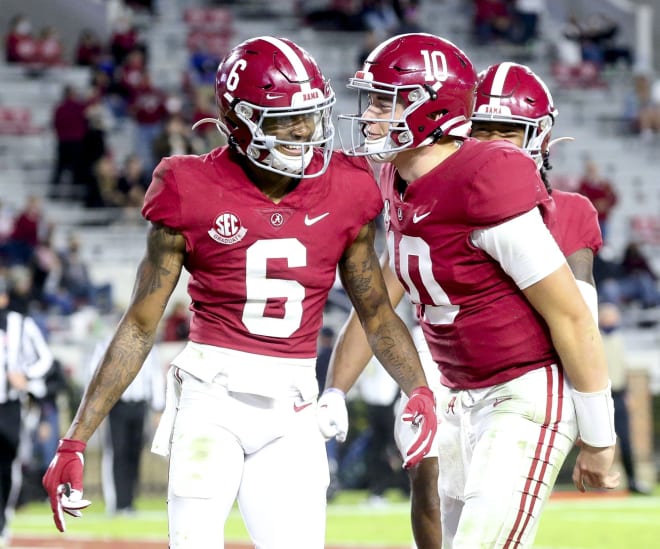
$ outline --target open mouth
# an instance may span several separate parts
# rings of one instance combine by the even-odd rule
[[[303,145],[279,145],[278,148],[281,152],[289,156],[301,156],[304,154],[305,148]]]

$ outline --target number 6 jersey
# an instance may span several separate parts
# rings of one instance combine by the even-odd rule
[[[382,209],[382,199],[367,163],[335,151],[327,172],[320,177],[300,180],[297,187],[276,204],[259,190],[245,174],[230,150],[225,147],[200,156],[178,156],[163,159],[156,169],[141,212],[147,220],[164,225],[181,233],[185,238],[187,255],[184,265],[190,275],[188,291],[192,301],[190,341],[252,353],[278,357],[311,358],[316,356],[317,337],[327,296],[335,280],[337,266],[346,248],[352,244],[361,228],[376,217]],[[317,155],[311,162],[321,162]]]

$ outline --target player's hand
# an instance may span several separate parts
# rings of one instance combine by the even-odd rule
[[[82,499],[83,491],[83,472],[84,462],[83,453],[87,444],[79,440],[67,439],[61,439],[56,454],[50,464],[42,480],[43,485],[49,496],[55,524],[59,532],[64,532],[66,528],[63,512],[75,517],[82,517],[81,510],[90,505],[90,501]]]
[[[328,440],[334,437],[338,441],[343,443],[346,439],[349,426],[348,417],[348,413],[345,401],[345,394],[339,389],[331,387],[325,390],[318,401],[317,408],[317,420],[319,428],[324,437]]]
[[[408,402],[397,419],[398,426],[394,429],[397,436],[396,443],[402,455],[404,468],[409,469],[418,464],[431,449],[437,429],[437,418],[435,410],[435,399],[432,391],[427,387],[418,387],[410,393]]]
[[[573,471],[572,479],[577,489],[581,492],[585,492],[588,487],[599,489],[614,489],[619,485],[620,473],[609,473],[613,463],[615,452],[615,446],[601,448],[591,447],[578,438],[576,444],[580,449]]]

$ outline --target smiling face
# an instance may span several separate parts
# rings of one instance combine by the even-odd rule
[[[524,147],[523,146],[525,135],[525,127],[520,124],[506,123],[505,122],[473,120],[472,124],[471,137],[475,138],[481,141],[506,140],[520,148]]]
[[[262,128],[265,135],[276,137],[277,143],[275,149],[288,156],[301,156],[304,151],[304,147],[292,144],[298,142],[309,142],[315,133],[317,126],[320,122],[320,113],[308,113],[304,114],[281,115],[264,118]]]

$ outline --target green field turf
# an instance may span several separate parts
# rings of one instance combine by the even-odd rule
[[[541,549],[655,549],[660,547],[660,488],[652,497],[593,497],[553,498],[546,509],[535,547]],[[375,507],[367,504],[365,492],[343,492],[328,507],[327,544],[351,543],[368,547],[372,545],[409,545],[411,541],[408,503],[394,496],[387,505]],[[167,530],[164,500],[140,499],[138,503],[138,514],[134,517],[107,517],[101,505],[95,504],[86,511],[83,519],[67,518],[67,534],[83,536],[99,536],[107,538],[136,538],[165,539]],[[50,535],[56,532],[50,517],[50,510],[46,504],[32,504],[19,510],[11,522],[11,530],[18,535]],[[226,526],[226,538],[234,540],[246,540],[247,536],[238,512],[234,510]]]

